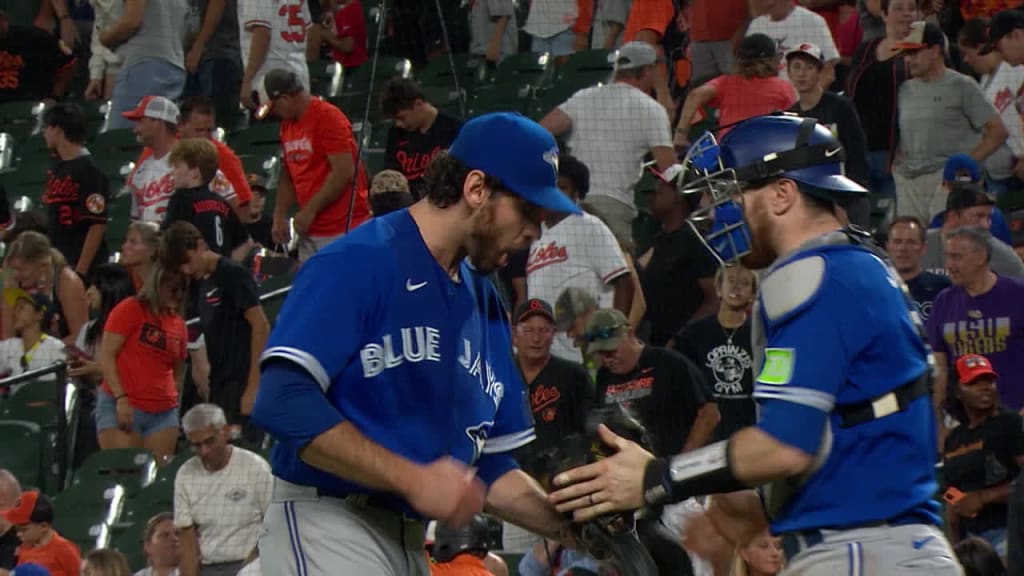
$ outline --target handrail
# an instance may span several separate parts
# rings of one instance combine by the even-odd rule
[[[43,377],[52,374],[56,375],[55,383],[57,396],[57,427],[56,434],[58,473],[58,481],[60,489],[66,488],[69,479],[68,472],[70,467],[69,463],[67,441],[68,434],[67,427],[66,396],[66,389],[68,364],[63,361],[58,361],[48,366],[32,370],[0,380],[0,388],[9,388],[16,385],[39,380]]]
[[[261,295],[259,299],[261,304],[279,295],[286,294],[292,289],[292,285],[288,285],[271,291]],[[191,326],[199,323],[201,318],[195,317],[187,320],[186,325]],[[0,385],[2,385],[1,381]]]

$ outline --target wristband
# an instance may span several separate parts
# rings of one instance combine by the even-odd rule
[[[644,473],[644,500],[649,506],[680,502],[694,496],[737,491],[748,487],[736,478],[731,468],[729,460],[730,443],[727,439],[702,448],[667,459],[658,459],[649,463]]]

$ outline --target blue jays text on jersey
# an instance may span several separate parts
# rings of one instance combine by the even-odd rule
[[[319,434],[342,422],[349,421],[372,441],[399,455],[423,464],[447,455],[477,467],[480,478],[488,483],[516,466],[510,452],[533,440],[534,434],[524,386],[512,356],[511,331],[503,305],[491,282],[463,262],[458,280],[453,280],[429,252],[409,211],[404,210],[367,222],[305,263],[280,314],[263,356],[264,376],[252,419],[279,439],[271,458],[274,475],[296,484],[314,486],[329,493],[366,492],[366,488],[307,465],[298,458],[298,451]],[[306,373],[306,383],[270,379],[270,367],[283,360]],[[394,496],[396,506],[409,509]]]
[[[766,339],[763,367],[756,382],[754,396],[759,405],[759,428],[784,443],[818,457],[813,470],[800,480],[772,484],[766,494],[773,517],[772,531],[777,534],[808,529],[850,527],[879,521],[938,522],[933,496],[937,488],[934,476],[936,441],[934,415],[928,395],[913,399],[902,411],[845,428],[837,409],[869,402],[921,377],[929,368],[928,350],[920,335],[920,322],[896,273],[873,252],[845,241],[842,233],[815,241],[778,261],[765,277],[759,297],[755,333],[762,329]],[[785,496],[773,502],[770,493],[777,490]]]

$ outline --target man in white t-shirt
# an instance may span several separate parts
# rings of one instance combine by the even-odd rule
[[[778,54],[786,54],[793,48],[803,43],[810,43],[820,48],[825,62],[821,75],[821,84],[826,89],[835,79],[834,65],[839,59],[839,54],[827,23],[822,16],[789,0],[757,0],[757,7],[762,14],[752,20],[746,31],[746,36],[758,33],[767,35],[776,42]],[[788,79],[787,62],[783,58],[779,65],[779,76]]]
[[[601,307],[615,307],[628,316],[637,287],[626,263],[621,247],[608,227],[596,217],[584,213],[577,215],[558,214],[549,216],[542,226],[542,238],[531,245],[526,267],[527,294],[529,298],[553,303],[569,287],[579,288],[598,301]],[[580,351],[566,331],[559,331],[555,336],[550,352],[561,358],[576,362],[583,362]],[[586,198],[589,185],[586,181],[567,182],[567,177],[559,176],[559,185],[563,192],[576,203]],[[560,162],[579,162],[574,157],[562,156]]]
[[[1014,176],[1024,179],[1024,129],[1019,109],[1024,83],[1024,65],[1012,65],[1004,60],[997,50],[982,55],[981,50],[988,38],[987,23],[986,19],[974,19],[965,23],[958,33],[958,43],[963,60],[976,72],[981,75],[979,82],[986,100],[992,104],[998,112],[1009,135],[1007,141],[985,161],[985,167],[988,174],[987,190],[998,197],[1007,189],[1004,181]]]
[[[652,154],[660,171],[678,162],[672,143],[668,117],[665,109],[649,95],[653,87],[657,55],[652,45],[642,42],[629,42],[611,57],[616,65],[612,83],[581,90],[550,112],[541,120],[541,124],[557,137],[569,134],[568,146],[572,154],[590,168],[590,193],[585,202],[593,212],[600,214],[617,239],[625,241],[632,237],[632,220],[637,214],[632,187],[640,177],[644,156],[648,153]]]
[[[181,573],[203,576],[235,576],[255,547],[262,528],[263,517],[270,502],[272,493],[272,477],[268,463],[259,455],[230,444],[230,433],[223,410],[214,404],[199,404],[188,411],[181,420],[182,428],[196,456],[184,463],[176,475],[174,495],[174,523],[181,541]]]
[[[146,96],[133,111],[123,112],[123,117],[135,122],[134,131],[141,143],[146,145],[127,180],[127,185],[132,195],[131,219],[159,223],[163,221],[168,201],[174,190],[172,171],[168,161],[170,149],[178,139],[179,108],[170,100],[159,96]],[[236,190],[220,169],[210,184],[210,189],[220,195],[230,204],[237,206],[239,201]]]
[[[306,60],[306,42],[307,30],[311,25],[311,18],[306,0],[243,0],[238,3],[241,53],[244,71],[240,96],[243,104],[250,109],[269,102],[264,87],[263,77],[271,70],[280,68],[295,72],[304,86],[308,89],[310,85],[308,67]]]

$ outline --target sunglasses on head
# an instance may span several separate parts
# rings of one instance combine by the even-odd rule
[[[588,332],[583,335],[583,339],[587,342],[593,342],[599,340],[604,340],[617,335],[619,329],[625,327],[625,323]]]

